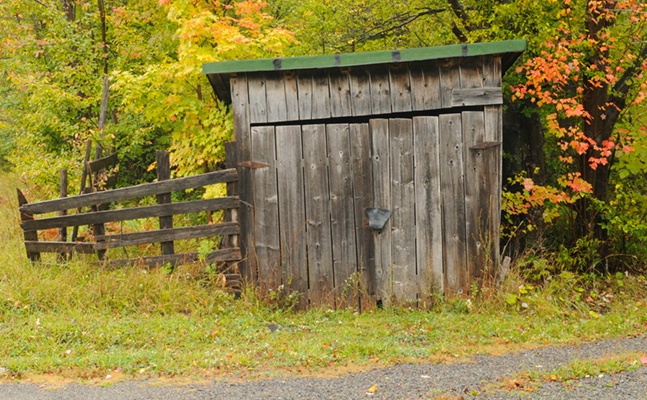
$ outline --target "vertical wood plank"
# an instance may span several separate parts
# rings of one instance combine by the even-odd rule
[[[327,166],[326,136],[325,125],[304,125],[302,129],[304,160],[305,202],[306,217],[309,294],[310,304],[334,307],[334,297],[333,293],[334,281],[331,235],[329,186]]]
[[[480,278],[482,267],[486,264],[487,258],[485,252],[487,237],[489,233],[489,198],[488,193],[490,188],[486,187],[488,173],[484,159],[485,149],[473,148],[478,144],[483,142],[484,136],[484,117],[483,112],[470,112],[462,112],[462,123],[464,146],[465,168],[465,203],[468,274],[470,280]]]
[[[417,63],[410,66],[411,83],[412,109],[415,111],[440,109],[441,105],[439,67],[437,61],[432,61],[428,63]]]
[[[415,180],[416,242],[416,252],[418,272],[418,292],[421,306],[428,302],[433,293],[444,293],[443,261],[442,202],[440,179],[441,181],[438,117],[418,117],[413,119],[414,137]]]
[[[406,65],[398,64],[390,66],[389,71],[392,111],[395,112],[408,112],[412,110],[411,81],[409,71]]]
[[[349,75],[348,70],[333,69],[329,71],[330,87],[330,97],[331,113],[332,117],[345,117],[351,115],[351,96]]]
[[[170,160],[169,153],[165,151],[156,151],[157,169],[157,177],[158,181],[170,180]],[[171,229],[173,226],[173,216],[164,216],[159,218],[159,225],[160,229]],[[171,240],[170,242],[161,242],[160,245],[162,255],[167,255],[174,254],[174,244]],[[171,193],[165,193],[156,195],[158,204],[164,204],[171,203]]]
[[[460,75],[460,87],[464,89],[476,88],[480,88],[484,86],[483,65],[483,59],[480,57],[471,57],[462,59],[459,67]]]
[[[252,123],[262,123],[267,122],[267,114],[266,81],[265,76],[258,74],[248,74],[247,77],[248,95],[249,121]]]
[[[332,241],[335,293],[339,301],[335,304],[339,308],[359,305],[352,300],[356,299],[356,289],[352,284],[354,276],[357,271],[357,256],[355,236],[355,225],[353,199],[352,171],[350,161],[350,129],[348,124],[334,124],[326,126],[329,161],[329,179]]]
[[[368,70],[365,68],[355,68],[350,75],[351,103],[352,116],[362,116],[371,114],[371,103],[370,80],[370,76]]]
[[[254,234],[252,242],[252,248],[248,250],[254,253],[258,267],[258,280],[261,290],[275,289],[283,282],[284,272],[281,268],[278,197],[276,166],[275,132],[272,126],[266,127],[255,127],[251,129],[252,145],[252,159],[257,162],[267,164],[267,167],[253,169],[251,173],[253,192],[253,216]]]
[[[452,107],[452,90],[460,88],[460,81],[459,62],[455,59],[447,59],[440,62],[440,83],[441,91],[440,89],[441,107],[446,108]]]
[[[312,118],[313,90],[313,76],[311,72],[299,71],[297,77],[298,104],[299,110],[299,120],[308,120]]]
[[[312,119],[325,119],[331,117],[330,80],[329,82],[328,72],[324,70],[318,70],[312,73],[313,78],[312,83]]]
[[[285,86],[285,92],[287,112],[287,120],[292,121],[299,121],[299,96],[297,83],[297,79],[294,71],[286,71],[283,77]]]
[[[394,299],[399,303],[415,302],[417,297],[416,251],[415,220],[415,201],[413,131],[411,119],[389,119],[390,166],[391,170],[392,232],[392,274]]]
[[[241,275],[255,282],[258,276],[256,258],[253,254],[253,208],[254,200],[252,194],[252,177],[250,169],[238,167],[239,162],[251,160],[251,133],[249,115],[249,105],[247,77],[244,73],[230,78],[230,84],[232,99],[232,109],[235,145],[235,158],[231,161],[237,169],[239,179],[236,188],[241,201],[238,215],[240,227],[239,246],[241,250],[242,261],[238,264]]]
[[[265,81],[266,99],[266,104],[267,122],[283,121],[287,120],[287,105],[285,85],[283,76],[276,73],[271,74],[267,73]]]
[[[392,112],[391,103],[391,92],[388,67],[384,65],[371,66],[370,73],[371,110],[373,115],[388,114]]]
[[[486,153],[486,159],[487,171],[491,189],[490,196],[490,200],[489,220],[491,221],[490,230],[491,264],[491,268],[498,268],[500,261],[500,234],[501,212],[502,180],[502,146],[492,149]],[[502,106],[484,106],[485,124],[485,141],[502,143],[503,137]],[[501,56],[494,56],[484,57],[483,69],[484,83],[485,87],[501,87],[502,76]],[[488,271],[492,274],[495,271]]]
[[[443,206],[443,222],[445,281],[445,294],[452,295],[467,293],[467,270],[465,209],[464,170],[461,114],[444,114],[439,116],[440,152],[441,180],[441,190]]]
[[[308,269],[306,247],[306,219],[304,205],[304,184],[302,162],[301,128],[297,126],[277,126],[276,131],[276,157],[278,195],[280,236],[281,258],[286,274],[285,284],[292,290],[300,293],[299,308],[304,308],[307,303],[308,287]]]
[[[389,139],[388,119],[371,119],[369,123],[372,147],[372,162],[374,193],[374,207],[392,209],[391,199]],[[376,300],[381,301],[383,305],[388,305],[393,292],[391,285],[391,236],[392,220],[389,219],[382,230],[373,232],[375,252],[375,284]]]
[[[37,231],[23,231],[25,241],[38,241],[38,235]],[[18,207],[28,204],[28,203],[26,198],[20,189],[17,189]],[[31,252],[27,251],[27,256],[29,260],[33,262],[41,260],[41,256],[39,252]],[[34,219],[33,215],[20,212],[20,216],[21,222],[33,220]]]
[[[373,193],[373,182],[371,151],[371,144],[368,124],[351,124],[350,129],[350,137],[352,172],[355,228],[356,234],[358,267],[360,274],[360,310],[375,309],[375,293],[374,280],[375,264],[373,234],[369,228],[366,213],[366,209],[374,206]]]

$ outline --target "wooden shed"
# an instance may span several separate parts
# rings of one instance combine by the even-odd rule
[[[467,293],[472,282],[499,264],[499,245],[502,139],[502,74],[527,46],[524,40],[390,51],[208,63],[202,67],[218,97],[233,105],[235,141],[228,147],[228,162],[238,169],[240,180],[231,190],[241,197],[238,217],[241,227],[240,244],[244,259],[240,272],[267,290],[285,289],[300,293],[302,304],[344,306],[378,302],[421,303],[433,293],[456,294]]]

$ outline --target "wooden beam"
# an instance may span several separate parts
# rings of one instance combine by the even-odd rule
[[[48,252],[65,254],[74,253],[74,252],[79,253],[91,254],[96,251],[94,243],[82,242],[73,242],[51,241],[31,241],[25,240],[25,246],[28,252],[36,252],[34,253]]]
[[[95,249],[105,249],[154,243],[178,240],[182,240],[221,235],[232,235],[239,234],[239,228],[236,222],[224,222],[224,223],[186,227],[148,231],[124,234],[115,234],[99,236],[95,236],[96,243]]]
[[[457,107],[480,106],[487,105],[499,105],[503,104],[503,99],[501,87],[490,88],[486,87],[483,88],[454,89],[451,94],[451,107]]]
[[[116,189],[108,191],[84,194],[79,196],[68,197],[63,199],[57,199],[31,204],[26,204],[21,207],[21,211],[30,214],[40,214],[49,212],[82,207],[137,198],[146,196],[178,191],[219,183],[226,183],[238,180],[238,175],[235,169],[227,169],[209,173],[188,177],[159,182],[149,183],[123,188]]]
[[[184,253],[182,254],[152,256],[128,259],[110,260],[105,262],[106,267],[121,267],[131,265],[140,265],[150,267],[160,266],[168,263],[174,266],[185,264],[195,263],[199,261],[199,253]],[[228,248],[214,251],[207,256],[204,262],[207,263],[234,261],[240,260],[240,252],[239,248]],[[105,265],[103,262],[95,262],[95,264]]]
[[[194,212],[200,212],[210,210],[237,208],[240,202],[238,197],[225,197],[221,198],[191,201],[182,203],[157,205],[127,209],[102,211],[32,220],[25,220],[20,224],[25,232],[53,228],[59,228],[67,226],[80,225],[86,225],[135,219],[156,217]]]

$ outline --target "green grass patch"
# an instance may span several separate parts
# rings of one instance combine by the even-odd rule
[[[558,276],[540,287],[531,286],[512,276],[501,288],[480,289],[469,299],[448,299],[437,302],[430,311],[402,308],[369,311],[312,309],[306,312],[295,312],[270,299],[261,299],[251,285],[245,288],[239,300],[222,291],[218,280],[195,267],[181,267],[172,272],[133,267],[109,271],[80,258],[74,262],[31,264],[27,261],[19,225],[15,195],[16,179],[6,175],[0,178],[0,240],[3,244],[3,261],[0,265],[0,374],[5,379],[20,379],[45,374],[83,380],[120,375],[130,377],[186,377],[219,376],[258,378],[289,374],[327,374],[406,362],[433,362],[457,360],[479,353],[496,354],[543,345],[572,343],[646,332],[647,306],[640,301],[645,285],[644,278],[624,275],[603,278]]]

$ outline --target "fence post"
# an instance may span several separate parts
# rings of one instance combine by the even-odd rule
[[[37,231],[23,231],[25,241],[38,241],[38,235]],[[23,193],[17,188],[18,203],[20,207],[28,203]],[[27,255],[30,261],[40,261],[41,257],[39,252],[31,252],[27,251]],[[21,210],[20,215],[21,221],[26,221],[34,219],[32,215],[24,213]]]
[[[165,151],[156,151],[157,167],[157,177],[158,181],[169,180],[170,178],[170,160],[169,153]],[[161,216],[159,220],[160,229],[169,229],[173,228],[173,216]],[[160,242],[162,255],[170,255],[174,254],[174,245],[173,241],[168,242]],[[157,194],[157,200],[158,204],[166,204],[172,202],[171,193]]]
[[[100,236],[105,234],[105,226],[103,223],[93,224],[93,236]],[[95,161],[101,158],[103,154],[103,148],[101,144],[97,144],[95,156]],[[107,210],[109,204],[100,204],[92,207],[93,211],[98,211]],[[99,260],[104,260],[106,252],[106,250],[97,250],[96,252]],[[94,191],[98,189],[95,187],[95,183],[96,175],[90,175],[91,181],[91,190]],[[88,166],[88,174],[91,174],[90,168]]]
[[[68,193],[68,180],[67,169],[61,169],[60,174],[60,182],[59,197],[63,198],[67,197]],[[59,229],[59,241],[63,242],[67,242],[67,227],[63,227]],[[63,252],[59,254],[59,259],[63,260],[69,257],[69,253]],[[67,215],[67,210],[61,210],[59,215],[63,216]]]

